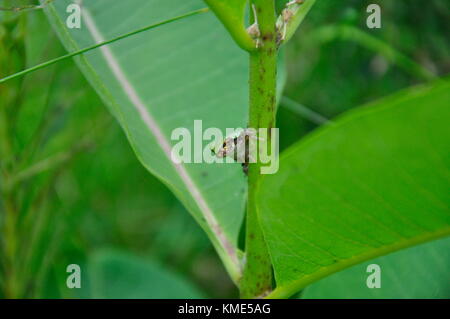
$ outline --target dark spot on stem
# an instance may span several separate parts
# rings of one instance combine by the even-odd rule
[[[262,37],[263,41],[271,41],[273,38],[273,34],[271,33],[267,33],[266,35],[265,33]]]

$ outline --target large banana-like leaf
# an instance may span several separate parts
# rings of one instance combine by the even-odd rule
[[[450,234],[450,136],[448,132],[448,125],[450,118],[450,82],[440,81],[429,86],[407,90],[363,108],[357,109],[337,120],[334,124],[317,131],[285,152],[280,158],[280,171],[275,175],[267,175],[263,177],[259,193],[260,202],[259,213],[273,263],[278,286],[270,297],[286,297],[318,279],[355,264],[410,246]]]
[[[237,240],[242,221],[246,188],[244,175],[239,164],[176,164],[170,160],[171,147],[177,142],[171,140],[171,133],[175,128],[184,127],[193,132],[194,120],[203,120],[203,128],[216,127],[221,129],[245,127],[247,119],[247,62],[246,53],[238,48],[214,15],[207,13],[169,24],[98,49],[76,59],[78,65],[123,128],[137,156],[145,167],[163,181],[178,197],[208,234],[232,276],[237,278],[238,266]],[[69,14],[65,12],[72,0],[59,0],[48,6],[45,12],[68,51],[74,51],[137,29],[205,6],[202,0],[132,0],[122,1],[100,0],[86,0],[82,2],[81,29],[68,29],[65,22]]]

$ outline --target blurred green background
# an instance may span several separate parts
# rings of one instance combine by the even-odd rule
[[[229,279],[206,236],[183,207],[164,185],[146,171],[137,160],[121,129],[71,61],[66,61],[25,77],[0,85],[0,245],[0,297],[55,298],[83,297],[118,298],[210,297],[219,298],[237,297],[238,293]],[[365,26],[367,5],[373,1],[318,1],[285,51],[288,79],[284,96],[330,119],[349,109],[390,94],[400,89],[427,81],[430,73],[442,77],[450,72],[450,47],[448,41],[450,3],[445,0],[378,1],[382,6],[382,28],[370,30]],[[0,78],[65,53],[41,11],[23,13],[0,12]],[[283,99],[278,114],[282,150],[315,128],[316,124],[288,108]],[[66,266],[73,263],[81,265],[83,275],[82,289],[68,289],[66,285]],[[25,1],[0,1],[0,5],[5,7],[29,3]]]

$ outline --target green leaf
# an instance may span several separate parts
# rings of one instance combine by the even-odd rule
[[[115,251],[101,251],[94,254],[89,261],[88,266],[89,283],[92,293],[92,298],[111,299],[174,299],[205,298],[201,292],[185,279],[167,269],[155,262],[124,253]]]
[[[193,133],[193,122],[197,119],[203,120],[203,128],[216,127],[220,129],[245,127],[247,120],[247,54],[240,50],[227,35],[219,21],[211,14],[204,14],[173,23],[123,40],[76,58],[79,67],[121,125],[139,159],[146,168],[164,182],[178,197],[208,234],[231,275],[236,280],[239,275],[237,240],[242,221],[246,188],[245,178],[240,165],[174,164],[170,159],[170,148],[178,142],[170,139],[173,130],[183,126]],[[199,0],[151,0],[143,2],[139,0],[115,1],[112,5],[110,0],[87,1],[83,4],[81,29],[67,29],[65,22],[67,15],[66,6],[73,1],[63,0],[50,5],[46,11],[51,22],[67,49],[72,52],[157,22],[200,8],[205,4]]]
[[[263,177],[259,192],[260,203],[259,212],[275,271],[277,287],[270,297],[286,297],[313,282],[332,273],[361,262],[387,253],[450,234],[449,190],[450,186],[450,139],[448,132],[450,89],[450,82],[437,82],[430,86],[408,90],[351,112],[329,125],[320,129],[284,153],[280,160],[280,171],[276,174]]]
[[[292,37],[295,33],[313,6],[316,0],[305,0],[305,2],[299,5],[295,4],[290,7],[293,13],[293,16],[287,24],[286,29],[285,39],[284,39],[283,43],[287,43]],[[277,24],[282,25],[283,17],[282,15],[279,16]]]
[[[248,52],[256,49],[256,42],[249,36],[245,22],[247,4],[248,0],[204,0],[206,4],[210,7],[222,23],[239,46]]]
[[[317,298],[322,299],[328,298],[339,299],[343,298],[350,299],[362,299],[369,298],[373,299],[402,298],[408,299],[421,298],[450,298],[450,250],[450,239],[442,239],[403,250],[357,265],[338,273],[334,274],[307,287],[301,297],[304,298],[313,299]],[[380,266],[381,272],[381,287],[369,289],[366,284],[367,277],[371,274],[367,272],[367,265],[376,264]]]

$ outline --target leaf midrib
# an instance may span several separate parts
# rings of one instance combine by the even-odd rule
[[[235,281],[239,276],[240,268],[237,253],[237,249],[226,235],[209,207],[205,198],[203,198],[202,193],[199,188],[195,186],[198,193],[209,208],[212,221],[198,203],[196,196],[193,195],[192,190],[188,186],[183,178],[179,173],[169,156],[168,160],[171,162],[173,168],[190,194],[208,224],[210,233],[213,235],[213,242],[216,242],[220,248],[219,254],[223,260],[225,265],[231,276]],[[179,194],[178,188],[173,185],[159,174],[155,171],[146,165],[136,148],[131,137],[122,113],[120,108],[108,89],[103,83],[97,73],[93,68],[88,60],[82,55],[78,57],[83,63],[95,81],[95,84],[99,86],[102,92],[108,100],[113,105],[115,113],[120,119],[120,123],[124,128],[125,133],[137,157],[144,167],[157,177],[172,190],[175,194]],[[64,37],[71,43],[74,50],[79,50],[78,46],[66,29],[64,24],[57,13],[53,5],[50,5],[47,9],[56,20],[64,34]],[[158,145],[161,146],[152,130],[147,127],[152,135],[157,141]],[[187,171],[183,168],[194,186],[195,184]],[[102,55],[102,58],[107,62],[106,56]],[[162,148],[163,153],[167,156],[166,151]],[[89,29],[89,33],[95,38],[92,34],[92,30]],[[82,13],[88,11],[84,7]],[[134,102],[130,100],[130,101],[136,109]],[[119,84],[120,82],[115,75],[114,75]],[[116,58],[116,64],[120,65]],[[125,89],[120,85],[125,93]],[[128,93],[126,95],[129,100]]]

